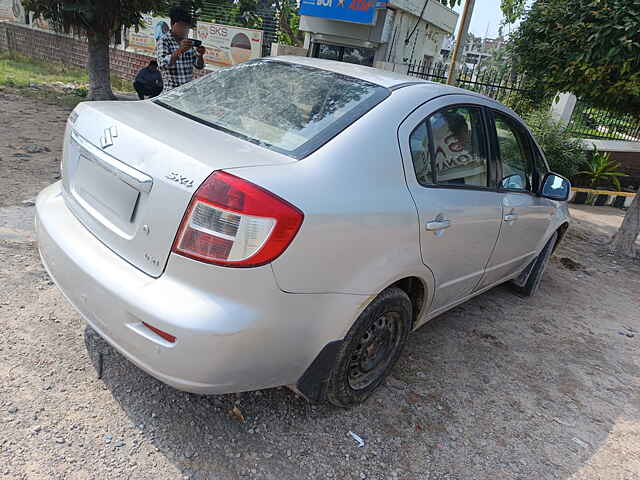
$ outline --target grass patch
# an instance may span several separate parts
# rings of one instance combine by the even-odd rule
[[[18,92],[27,96],[56,101],[68,106],[74,106],[85,98],[88,92],[88,85],[89,81],[87,71],[75,67],[71,67],[62,63],[50,62],[32,58],[10,52],[0,52],[0,87]],[[116,75],[112,75],[111,82],[113,90],[117,92],[134,92],[131,82],[122,79]],[[61,88],[60,83],[69,87]]]
[[[628,140],[632,140],[633,137],[623,135],[617,132],[613,131],[603,132],[593,128],[583,125],[578,125],[574,124],[574,125],[570,127],[570,131],[576,135],[583,136],[587,138],[598,139]]]
[[[49,89],[14,88],[0,85],[0,92],[16,94],[24,97],[36,99],[42,103],[60,105],[72,109],[85,99],[73,94],[65,94]]]
[[[112,74],[111,77],[111,81],[112,89],[117,92],[131,93],[135,92],[132,81],[126,80],[116,75]]]
[[[0,53],[0,85],[9,87],[20,88],[28,87],[32,84],[51,84],[55,82],[70,83],[77,85],[86,85],[88,82],[88,77],[86,72],[82,70],[62,64],[44,61],[27,57],[13,53],[5,53]]]

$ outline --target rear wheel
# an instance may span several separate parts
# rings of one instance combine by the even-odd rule
[[[327,399],[336,406],[349,407],[362,402],[368,398],[384,379],[401,354],[412,325],[412,304],[406,293],[398,288],[390,288],[381,293],[362,313],[345,338],[339,352],[327,386]]]
[[[517,279],[513,281],[513,287],[519,295],[526,297],[530,297],[536,294],[538,290],[546,267],[549,261],[558,238],[558,234],[556,231],[549,240],[539,255],[525,271]]]

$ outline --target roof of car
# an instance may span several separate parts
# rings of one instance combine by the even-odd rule
[[[314,67],[357,78],[388,88],[392,88],[409,83],[419,83],[430,84],[441,90],[447,90],[451,93],[469,93],[469,91],[443,84],[429,81],[407,75],[371,67],[343,62],[308,57],[292,56],[280,56],[276,57],[271,57],[272,59]]]
[[[442,83],[429,81],[416,77],[371,67],[343,62],[308,57],[294,56],[278,56],[269,58],[275,60],[309,66],[361,79],[393,90],[407,86],[420,87],[422,98],[429,97],[433,98],[445,95],[457,94],[480,98],[506,109],[509,113],[519,118],[517,114],[509,108],[492,98],[476,92]]]

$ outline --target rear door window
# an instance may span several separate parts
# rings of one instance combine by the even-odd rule
[[[481,108],[466,106],[454,106],[438,111],[415,128],[410,137],[411,154],[417,179],[420,184],[459,187],[487,188],[490,184],[490,171],[487,152],[487,144]]]

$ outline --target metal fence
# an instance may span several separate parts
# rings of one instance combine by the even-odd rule
[[[491,97],[509,106],[517,112],[523,111],[531,106],[531,102],[539,96],[536,91],[529,86],[524,76],[515,74],[508,68],[502,68],[498,69],[489,67],[476,66],[472,68],[462,68],[458,70],[454,85],[469,90]],[[432,81],[443,83],[447,83],[449,66],[441,63],[426,62],[408,64],[408,75]]]
[[[241,2],[212,0],[204,0],[196,15],[197,20],[214,23],[255,29],[263,31],[263,41],[262,52],[263,56],[269,56],[271,51],[271,44],[278,41],[279,25],[279,19],[277,10],[274,4],[269,2],[260,2],[259,6],[250,10],[243,10]]]
[[[574,109],[568,128],[569,132],[577,136],[586,138],[634,141],[640,141],[640,118],[627,114],[616,113],[594,107],[585,102],[579,100]]]

